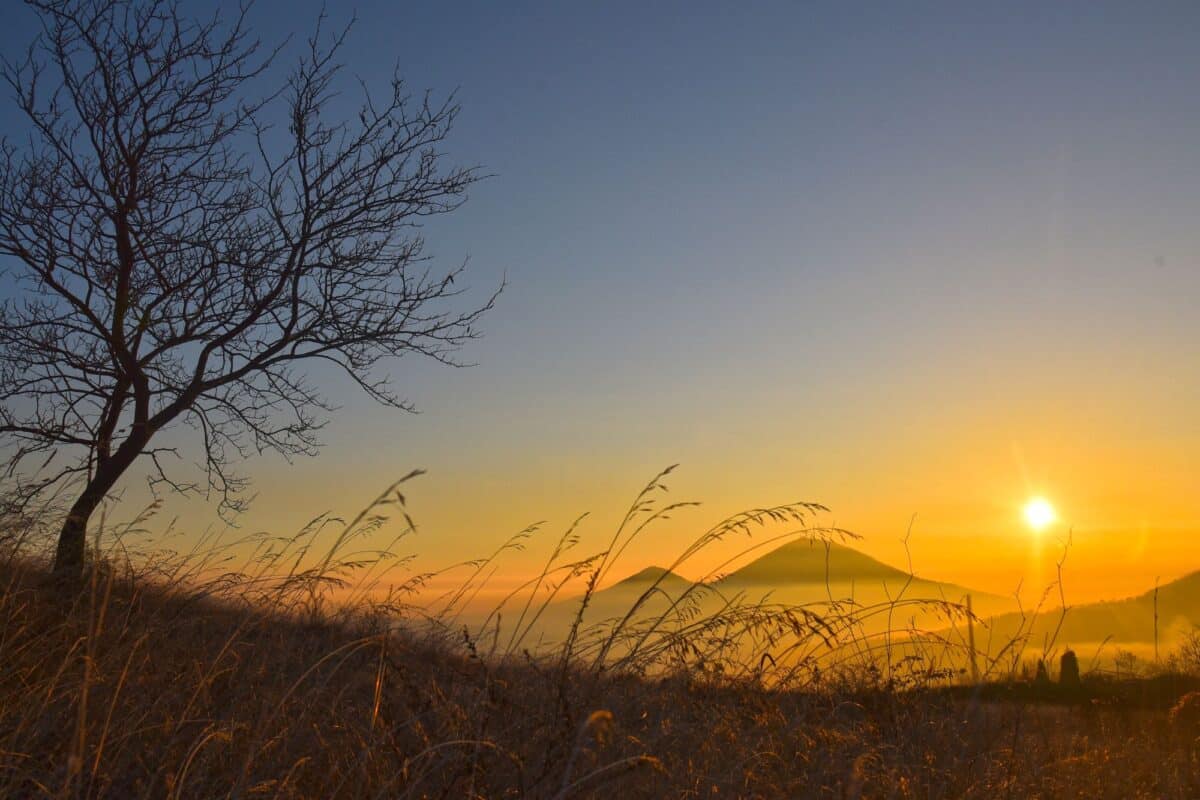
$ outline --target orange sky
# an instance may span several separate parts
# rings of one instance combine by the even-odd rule
[[[1007,437],[1002,427],[987,432],[972,418],[955,423],[944,414],[914,420],[907,432],[880,448],[869,439],[853,448],[820,439],[799,446],[786,436],[771,438],[771,422],[764,421],[761,441],[752,435],[752,422],[740,433],[750,440],[741,452],[722,446],[718,460],[704,460],[700,451],[668,480],[674,499],[699,499],[703,505],[661,525],[632,546],[613,576],[619,578],[648,564],[667,564],[700,530],[729,513],[753,506],[812,499],[833,509],[825,520],[863,535],[857,547],[891,564],[904,565],[903,535],[913,517],[910,551],[918,574],[1007,595],[1025,580],[1027,600],[1050,580],[1068,528],[1074,531],[1065,574],[1069,603],[1138,593],[1200,566],[1200,544],[1196,537],[1200,508],[1189,453],[1165,447],[1157,452],[1121,445],[1118,438],[1077,429],[1065,415],[1049,431],[1028,423],[1026,442]],[[601,548],[641,484],[660,466],[647,446],[624,457],[578,458],[569,450],[558,458],[547,446],[527,453],[510,471],[470,451],[465,461],[475,467],[457,470],[449,454],[404,490],[421,531],[409,544],[423,570],[486,554],[509,535],[540,519],[549,522],[525,552],[507,555],[498,579],[505,584],[536,569],[563,528],[581,512],[591,512],[578,553]],[[260,498],[249,520],[276,522],[275,530],[294,529],[324,507],[348,514],[401,471],[382,450],[353,451],[353,445],[332,444],[325,458],[301,463],[259,482]],[[1038,535],[1021,518],[1021,504],[1036,494],[1053,502],[1061,521]],[[732,540],[681,571],[694,578],[754,541]]]

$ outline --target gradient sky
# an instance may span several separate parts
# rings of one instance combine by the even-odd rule
[[[1071,600],[1127,594],[1200,567],[1200,8],[1195,4],[983,4],[409,3],[359,2],[347,66],[372,82],[397,61],[414,87],[457,91],[464,110],[448,151],[493,173],[459,212],[428,227],[429,248],[446,264],[470,256],[473,285],[482,293],[507,275],[509,286],[465,357],[479,366],[457,371],[415,362],[397,365],[397,383],[424,413],[410,417],[375,407],[344,385],[328,387],[344,410],[327,430],[324,454],[291,466],[272,456],[247,464],[260,496],[244,525],[290,531],[321,510],[352,511],[413,466],[430,470],[408,493],[426,566],[483,553],[530,521],[547,519],[556,532],[582,510],[595,512],[585,536],[598,545],[643,482],[666,464],[681,462],[674,494],[706,504],[631,550],[626,571],[669,559],[699,527],[742,507],[802,499],[828,504],[834,521],[862,533],[866,552],[902,564],[901,538],[914,514],[912,553],[917,572],[1007,594],[1029,573],[1034,540],[1020,522],[1019,506],[1031,493],[1047,495],[1075,531],[1067,578]],[[309,29],[322,0],[260,0],[251,17],[267,42]],[[33,32],[30,13],[6,11],[0,45],[9,54]],[[0,121],[10,135],[20,125],[6,107]]]

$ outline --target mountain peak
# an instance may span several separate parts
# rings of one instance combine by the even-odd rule
[[[615,584],[617,586],[627,586],[637,584],[650,584],[657,581],[663,584],[668,584],[681,582],[686,584],[687,580],[668,569],[658,566],[649,566]]]
[[[910,576],[904,571],[886,564],[845,545],[813,539],[800,539],[784,544],[738,569],[726,578],[728,582],[775,585],[794,583],[844,582],[866,580],[905,580]]]

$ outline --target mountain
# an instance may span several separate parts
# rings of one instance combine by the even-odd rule
[[[1014,608],[1013,600],[951,584],[923,579],[842,544],[803,539],[785,543],[722,578],[713,586],[725,598],[741,592],[752,600],[769,595],[774,602],[803,604],[823,601],[832,595],[838,598],[852,597],[864,604],[884,602],[901,594],[909,600],[946,600],[960,602],[970,593],[978,613],[1003,614]],[[661,594],[676,596],[694,584],[684,578],[661,567],[651,566],[595,594],[593,604],[605,608],[630,603],[656,580]]]
[[[620,587],[645,589],[651,584],[657,581],[660,587],[665,589],[686,588],[691,582],[665,568],[656,566],[650,566],[622,580],[610,587],[614,589]]]
[[[961,602],[970,594],[977,614],[1004,614],[1016,607],[1011,599],[974,591],[956,585],[923,579],[844,545],[804,539],[787,542],[741,567],[695,596],[699,613],[714,613],[735,597],[747,605],[762,602],[819,608],[830,600],[852,600],[865,610],[883,608],[893,601],[902,600],[900,614],[868,613],[862,619],[863,630],[875,634],[889,625],[936,630],[946,625],[945,609],[937,602],[923,606],[921,601]],[[587,623],[622,617],[637,603],[639,616],[652,618],[664,613],[695,583],[661,566],[649,566],[593,594],[584,610]],[[541,616],[540,627],[551,639],[569,626],[580,609],[580,597],[558,599]],[[655,592],[645,594],[654,585]]]
[[[1016,614],[1014,599],[916,576],[842,544],[795,540],[777,547],[727,575],[699,596],[702,613],[713,612],[735,595],[750,604],[761,601],[817,607],[829,599],[852,599],[863,609],[877,608],[903,598],[901,613],[865,615],[862,623],[866,632],[875,634],[885,626],[908,627],[951,634],[951,640],[963,633],[960,627],[946,631],[947,618],[936,603],[923,607],[922,600],[963,602],[968,595],[982,623],[976,633],[980,651],[994,655],[1012,652],[1007,645],[1020,635],[1025,640],[1024,653],[1040,652],[1062,622],[1055,645],[1075,647],[1087,659],[1103,644],[1106,654],[1119,647],[1147,657],[1153,652],[1155,599],[1153,590],[1128,598],[1070,607],[1064,620],[1060,609],[1049,609],[1035,616]],[[593,594],[585,613],[589,622],[622,617],[637,602],[642,615],[653,617],[668,610],[673,601],[695,584],[662,566],[649,566]],[[1163,655],[1173,650],[1181,635],[1200,627],[1200,571],[1159,587],[1157,600],[1159,641]],[[569,627],[580,607],[580,598],[563,598],[551,604],[540,621],[539,629],[552,637]],[[643,596],[657,581],[656,592]]]
[[[779,585],[803,583],[841,583],[865,581],[905,581],[909,577],[907,573],[844,545],[810,540],[797,540],[783,545],[760,557],[727,576],[723,581],[732,584]]]

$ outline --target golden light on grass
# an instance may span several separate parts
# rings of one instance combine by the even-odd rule
[[[1041,531],[1057,520],[1057,515],[1053,507],[1045,498],[1036,497],[1029,500],[1023,508],[1023,515],[1028,525],[1035,531]]]

